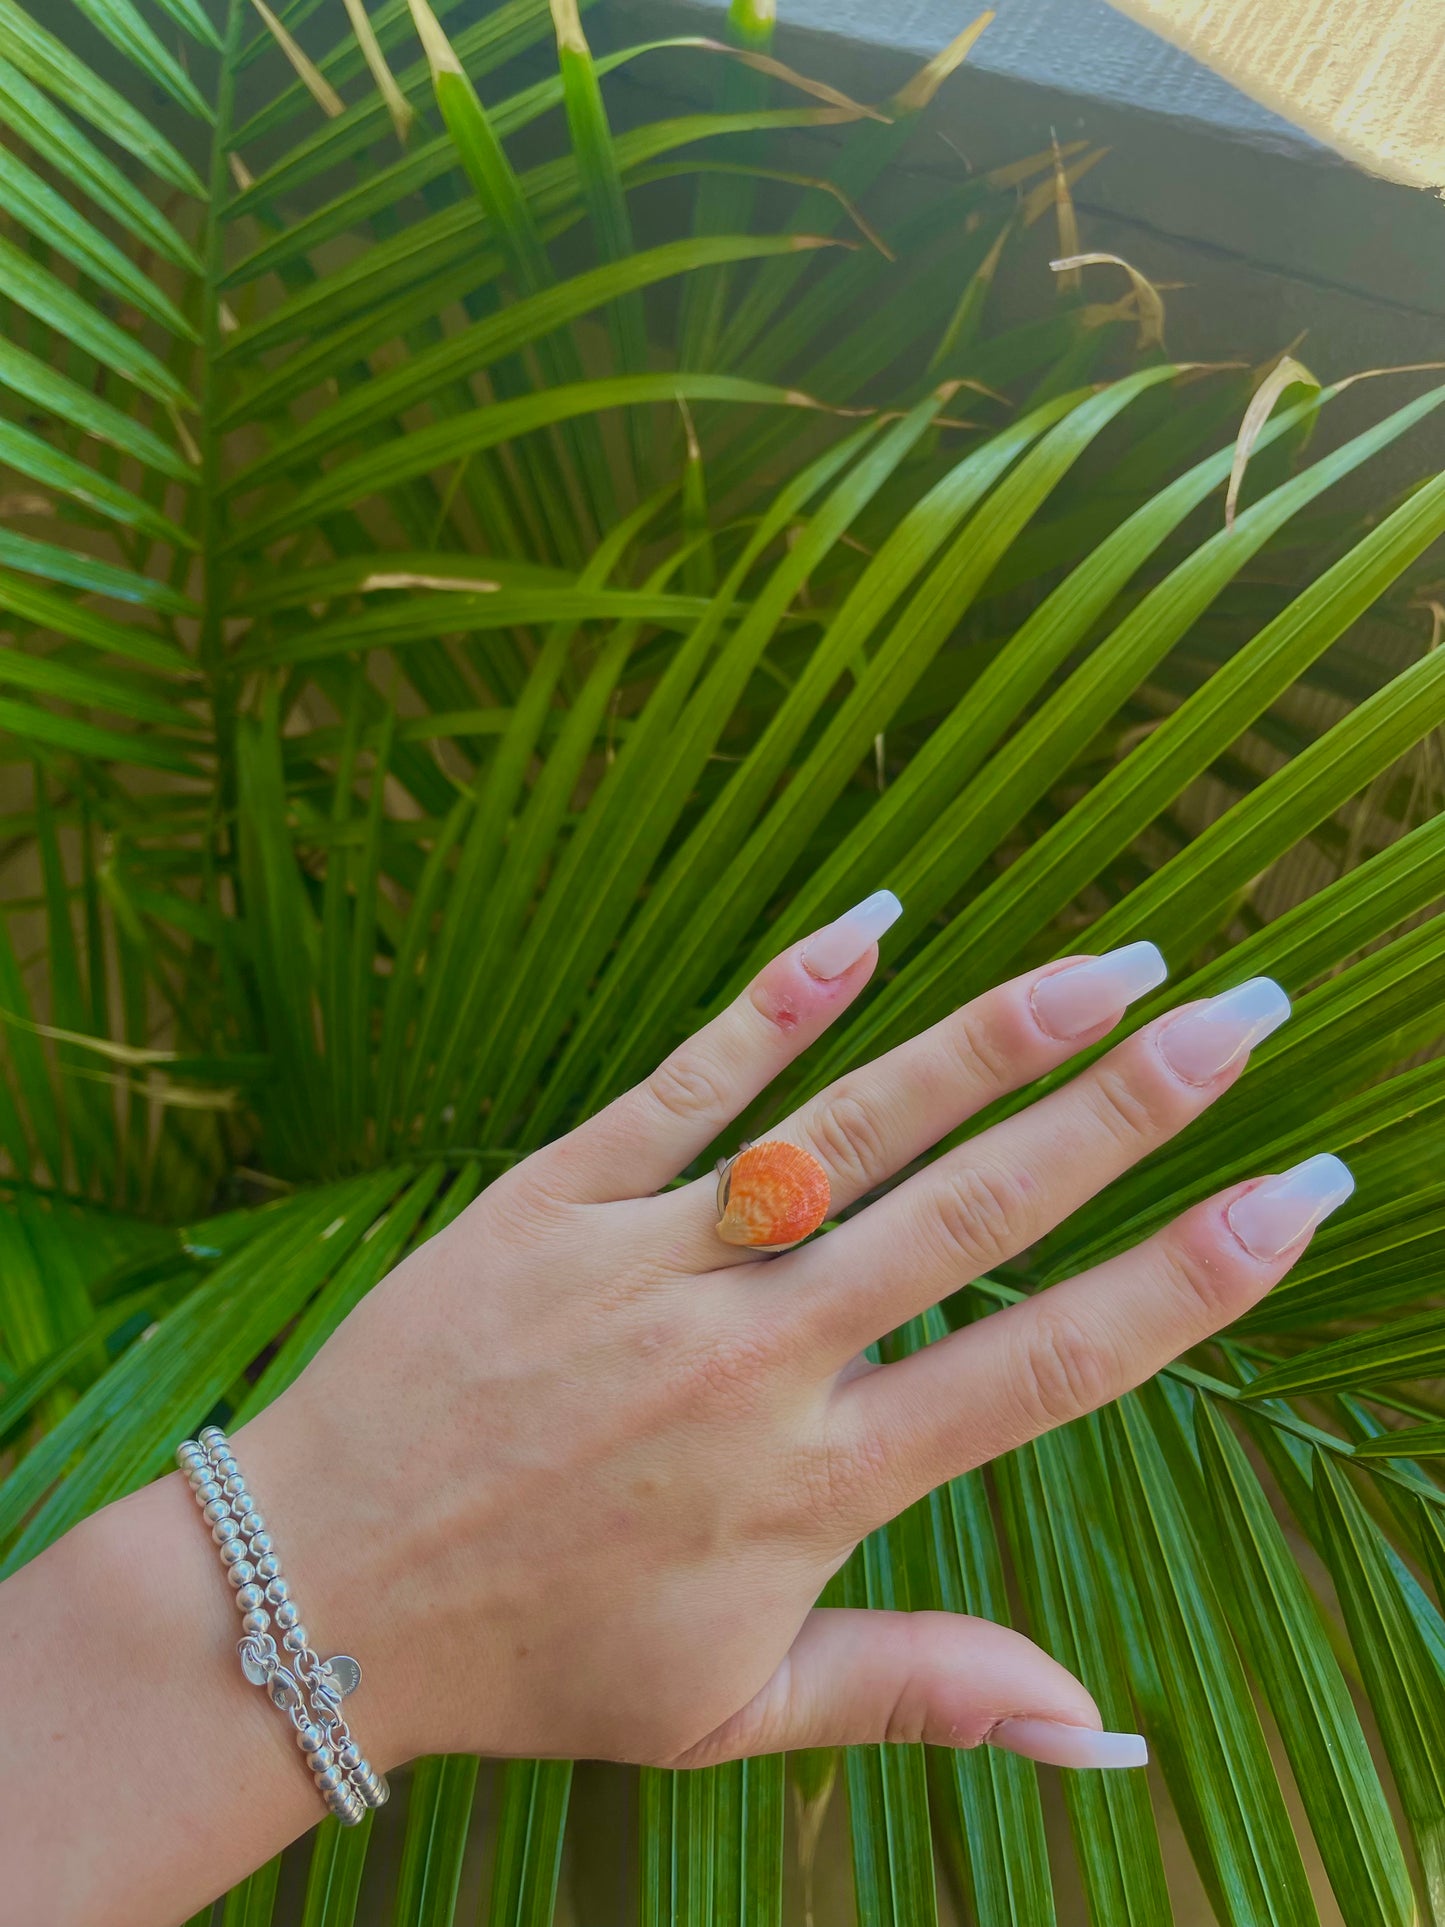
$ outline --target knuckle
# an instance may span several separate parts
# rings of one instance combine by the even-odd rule
[[[562,1224],[570,1224],[575,1217],[577,1208],[559,1195],[548,1181],[546,1155],[535,1154],[502,1175],[468,1208],[469,1212],[483,1206],[496,1232],[526,1242]]]
[[[1161,1240],[1160,1260],[1167,1289],[1181,1304],[1190,1329],[1210,1333],[1234,1321],[1258,1296],[1257,1271],[1228,1249],[1215,1226],[1185,1221],[1174,1226]],[[1183,1345],[1193,1342],[1192,1335],[1183,1335]]]
[[[843,1526],[851,1539],[855,1525],[859,1529],[883,1516],[882,1497],[889,1478],[891,1460],[883,1439],[869,1428],[826,1425],[817,1441],[798,1453],[790,1477],[788,1510],[806,1533],[834,1540]]]
[[[1009,1026],[999,1021],[998,1009],[985,1010],[969,1007],[960,1013],[951,1038],[961,1072],[971,1081],[992,1089],[1008,1090],[1017,1082],[1019,1075],[1018,1039],[1008,1036]]]
[[[1084,1327],[1072,1313],[1046,1303],[1046,1294],[1036,1303],[1037,1317],[1030,1319],[1021,1381],[1032,1421],[1046,1430],[1065,1423],[1106,1404],[1116,1391],[1117,1375],[1111,1349],[1101,1335]]]
[[[1160,1090],[1150,1088],[1135,1065],[1128,1068],[1106,1061],[1096,1068],[1092,1086],[1092,1099],[1096,1122],[1118,1143],[1130,1151],[1143,1143],[1152,1143],[1173,1129],[1169,1106]]]
[[[826,1164],[837,1176],[861,1189],[866,1190],[889,1173],[882,1128],[872,1106],[852,1088],[845,1085],[836,1090],[827,1100],[810,1126],[810,1133]]]
[[[700,1341],[689,1346],[678,1362],[678,1380],[685,1408],[695,1412],[724,1411],[735,1414],[751,1413],[759,1401],[771,1364],[771,1349],[765,1334],[744,1329],[706,1332]]]
[[[672,1118],[691,1123],[699,1119],[724,1119],[731,1113],[721,1069],[697,1050],[685,1048],[666,1058],[648,1078],[645,1089],[651,1101]]]
[[[1028,1227],[1032,1213],[1030,1179],[1023,1173],[980,1162],[966,1166],[941,1184],[927,1206],[935,1238],[942,1244],[945,1260],[950,1264],[961,1262],[976,1273],[1030,1243]]]

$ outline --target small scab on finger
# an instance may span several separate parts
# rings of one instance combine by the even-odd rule
[[[751,993],[754,1006],[764,1019],[786,1034],[798,1029],[800,1017],[795,999],[786,992],[769,983],[766,976],[754,984]]]

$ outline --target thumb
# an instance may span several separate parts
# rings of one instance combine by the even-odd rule
[[[1121,1767],[1147,1764],[1147,1746],[1142,1735],[1102,1731],[1099,1711],[1081,1683],[1021,1633],[986,1620],[952,1613],[814,1609],[774,1676],[741,1711],[670,1765],[692,1767],[758,1754],[816,1747],[908,1741],[961,1749],[987,1742],[1041,1762],[1070,1767]]]

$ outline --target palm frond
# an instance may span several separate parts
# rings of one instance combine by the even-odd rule
[[[880,984],[769,1110],[1036,961],[1149,934],[1169,953],[1177,999],[1267,970],[1288,985],[1297,1017],[1210,1115],[1024,1257],[887,1341],[906,1352],[1132,1242],[1217,1184],[1325,1147],[1349,1152],[1360,1194],[1265,1305],[1115,1407],[951,1482],[859,1549],[830,1597],[974,1613],[1022,1625],[1086,1679],[1112,1725],[1144,1724],[1157,1777],[1071,1775],[1055,1828],[1035,1768],[1010,1755],[878,1748],[639,1777],[637,1883],[643,1920],[779,1927],[830,1800],[845,1805],[862,1927],[939,1920],[941,1890],[977,1927],[1047,1927],[1076,1889],[1096,1921],[1167,1923],[1178,1905],[1177,1835],[1215,1919],[1231,1927],[1445,1920],[1438,1746],[1445,1678],[1440,1139],[1445,663],[1411,601],[1445,511],[1423,444],[1445,391],[1430,388],[1329,444],[1336,385],[1265,395],[1251,418],[1237,515],[1224,512],[1254,378],[1172,365],[1134,342],[1133,311],[1054,299],[1020,326],[993,324],[994,277],[1099,155],[1080,145],[950,181],[908,219],[879,223],[872,192],[977,26],[887,102],[857,102],[770,60],[770,10],[735,0],[725,49],[689,38],[608,49],[573,0],[400,0],[253,11],[248,0],[0,0],[1,240],[0,720],[7,889],[0,919],[0,1541],[7,1570],[164,1464],[176,1438],[211,1412],[244,1416],[278,1394],[374,1283],[512,1162],[639,1075],[772,951],[884,881],[907,903]],[[395,1809],[305,1843],[304,1927],[352,1927],[396,1876],[398,1921],[450,1922],[484,1830],[493,1927],[603,1918],[570,1884],[569,1846],[595,1788],[564,1762],[419,1761]],[[713,64],[711,108],[624,125],[614,81],[661,55]],[[1409,450],[1424,480],[1361,519],[1340,490]],[[223,1902],[226,1927],[277,1919],[279,1859]],[[832,144],[814,174],[778,163],[773,136],[825,128]]]

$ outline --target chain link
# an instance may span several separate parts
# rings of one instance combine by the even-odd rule
[[[227,1438],[218,1427],[208,1426],[197,1439],[184,1441],[175,1454],[216,1542],[242,1614],[243,1635],[236,1648],[247,1680],[261,1687],[287,1717],[326,1806],[344,1825],[358,1824],[367,1810],[385,1803],[389,1792],[385,1777],[372,1768],[355,1741],[342,1709],[343,1692],[328,1662],[311,1645],[265,1523],[255,1507]],[[273,1610],[283,1633],[280,1648],[270,1629]],[[359,1678],[359,1667],[349,1660],[346,1665]]]

